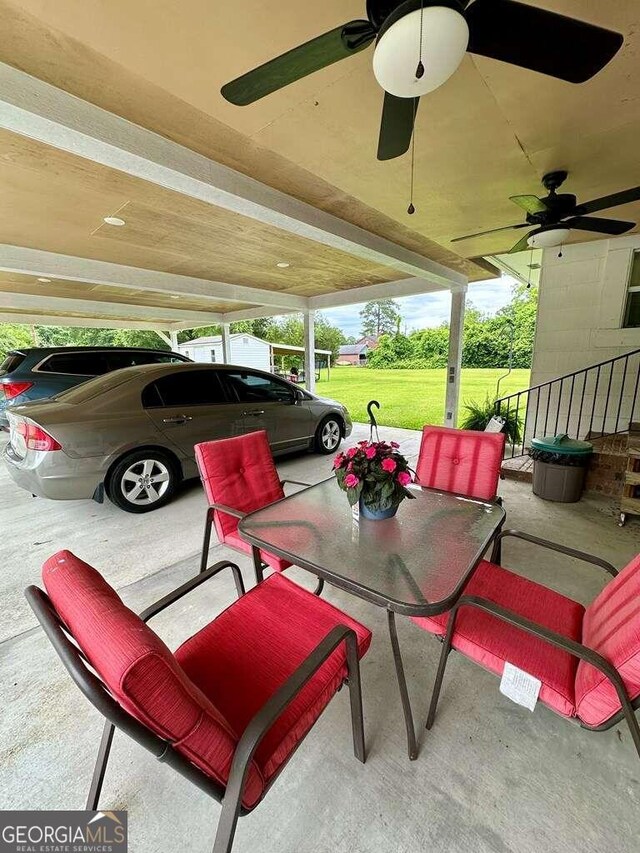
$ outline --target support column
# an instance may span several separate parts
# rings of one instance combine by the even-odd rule
[[[452,292],[449,337],[449,348],[446,384],[445,411],[444,425],[450,427],[456,427],[457,423],[460,388],[462,357],[465,306],[466,300],[466,286],[460,289]]]
[[[170,346],[173,351],[178,351],[178,333],[175,331],[169,331],[170,341]]]
[[[227,364],[231,364],[230,336],[230,323],[222,323],[222,349],[223,363]]]
[[[304,312],[304,350],[305,382],[307,390],[312,392],[315,391],[315,330],[314,326],[315,312],[311,310]]]
[[[171,346],[171,340],[169,336],[163,331],[156,329],[155,328],[155,333],[160,337],[162,341],[170,346]]]

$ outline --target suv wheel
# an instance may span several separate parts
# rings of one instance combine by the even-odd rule
[[[132,453],[124,457],[115,466],[109,478],[107,490],[110,500],[121,509],[133,513],[145,513],[158,508],[169,502],[175,493],[179,480],[174,461],[161,451],[145,450]]]
[[[321,422],[316,430],[315,439],[315,446],[316,452],[323,454],[329,454],[334,452],[338,447],[342,438],[342,425],[338,417],[334,416],[327,416]]]

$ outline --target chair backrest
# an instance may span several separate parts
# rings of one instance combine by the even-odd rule
[[[262,430],[235,437],[200,443],[195,446],[196,459],[204,489],[210,504],[220,503],[244,513],[259,509],[284,497],[284,491],[277,472],[268,442],[266,431]],[[238,518],[216,511],[214,515],[215,526],[221,541],[238,527]]]
[[[583,622],[582,643],[598,652],[618,670],[625,684],[629,698],[633,701],[640,695],[640,555],[638,555],[611,581],[586,609]],[[576,710],[581,720],[590,726],[601,726],[621,710],[621,705],[614,687],[605,675],[587,663],[580,661],[576,676]]]
[[[63,624],[118,705],[157,736],[174,745],[175,749],[223,788],[226,784],[238,737],[219,711],[186,675],[167,646],[135,613],[125,606],[117,594],[97,571],[68,551],[59,551],[43,565],[42,577],[50,602]],[[257,800],[265,787],[258,767],[252,765],[244,800]]]
[[[423,486],[443,491],[452,492],[483,500],[491,500],[496,497],[505,444],[505,434],[473,431],[426,425],[423,429],[420,451],[416,469],[416,480]]]

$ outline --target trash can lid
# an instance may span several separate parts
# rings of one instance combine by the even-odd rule
[[[559,434],[554,436],[546,436],[542,438],[533,438],[531,442],[533,448],[537,450],[576,456],[592,454],[593,450],[593,446],[590,442],[572,439],[569,439],[566,434]]]

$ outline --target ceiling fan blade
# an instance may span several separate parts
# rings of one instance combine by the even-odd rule
[[[377,158],[381,160],[387,160],[395,158],[405,153],[410,145],[418,106],[419,98],[400,98],[385,92],[379,138]]]
[[[526,228],[530,227],[529,223],[517,224],[489,230],[456,238],[450,241],[453,243],[496,233],[508,230]]]
[[[470,29],[469,52],[496,59],[573,83],[583,83],[591,78],[606,66],[622,46],[624,39],[621,34],[578,20],[513,0],[476,0],[464,13]]]
[[[300,79],[366,48],[376,38],[376,31],[368,21],[356,20],[334,29],[307,42],[271,60],[224,85],[220,92],[226,100],[236,105],[245,106]]]
[[[579,205],[578,209],[581,214],[586,214],[608,209],[636,201],[640,200],[640,186],[594,200]]]
[[[546,212],[550,210],[544,201],[533,195],[520,195],[511,197],[509,199],[529,214],[534,214]]]
[[[521,251],[525,250],[529,248],[528,240],[532,233],[538,233],[536,232],[531,232],[526,234],[509,250],[508,254],[514,254]]]
[[[635,227],[636,223],[625,221],[601,218],[577,216],[562,222],[559,227],[567,227],[573,229],[613,235],[620,235],[630,230]]]

